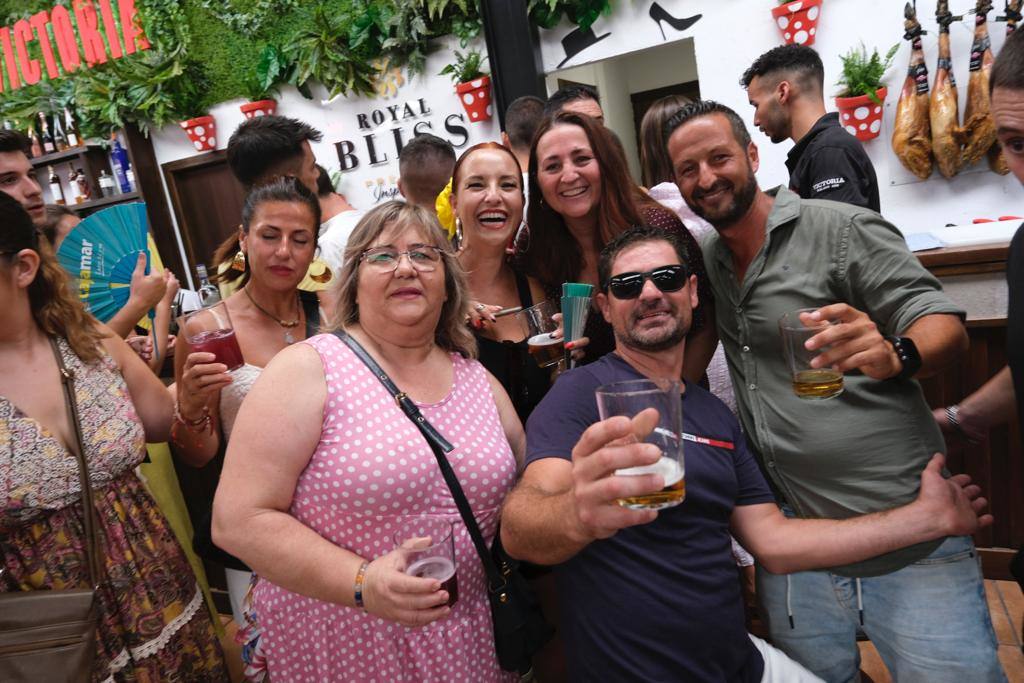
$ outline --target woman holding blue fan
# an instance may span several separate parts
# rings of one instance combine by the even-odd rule
[[[196,578],[165,519],[134,471],[145,455],[144,441],[164,441],[171,423],[172,400],[162,384],[122,340],[94,320],[71,293],[66,275],[18,202],[0,192],[0,384],[0,489],[0,593],[88,588],[90,558],[97,560],[95,657],[91,680],[184,680],[213,683],[227,680],[222,654]],[[98,531],[94,544],[87,542],[79,457],[85,462],[88,478],[84,500],[91,500]],[[61,376],[73,384],[66,402]],[[66,648],[54,647],[52,658],[66,656]]]

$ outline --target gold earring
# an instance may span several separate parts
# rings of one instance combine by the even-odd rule
[[[309,274],[310,279],[319,284],[326,284],[332,280],[333,274],[327,263],[320,262],[324,269],[318,274]]]
[[[243,272],[246,270],[246,257],[243,251],[239,250],[235,255],[231,263],[231,269],[236,271]]]

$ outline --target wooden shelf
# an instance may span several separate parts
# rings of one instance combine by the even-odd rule
[[[88,145],[82,145],[65,150],[30,159],[31,163],[34,168],[38,168],[57,163],[71,159],[79,158],[91,150],[105,150],[101,145],[90,144]]]
[[[94,209],[131,201],[142,201],[141,195],[136,191],[118,194],[108,197],[104,197],[77,204],[66,204],[67,208],[77,212],[80,211]]]

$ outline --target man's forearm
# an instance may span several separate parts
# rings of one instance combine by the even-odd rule
[[[503,546],[510,555],[516,558],[543,565],[554,565],[565,561],[573,556],[589,543],[577,529],[570,491],[559,493],[550,493],[533,486],[521,483],[507,498],[502,513],[501,530]]]
[[[922,367],[914,377],[921,378],[931,376],[942,370],[968,350],[969,341],[966,329],[958,316],[950,314],[931,314],[918,319],[903,334],[914,341],[922,360]]]
[[[980,388],[959,403],[959,421],[964,429],[981,432],[987,431],[990,427],[1002,424],[1011,419],[1016,402],[1015,390],[1010,367],[1006,366]]]

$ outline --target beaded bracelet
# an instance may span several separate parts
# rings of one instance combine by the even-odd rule
[[[354,585],[354,598],[355,606],[365,611],[365,608],[363,600],[363,591],[365,575],[368,567],[368,562],[364,561],[358,569]]]
[[[189,432],[196,436],[192,440],[195,447],[201,446],[201,435],[205,433],[213,433],[213,427],[212,418],[208,406],[203,406],[203,413],[201,417],[195,420],[190,420],[186,418],[181,414],[179,404],[175,403],[172,426],[170,432],[171,443],[182,448],[187,448],[190,444],[183,443],[179,438],[179,427],[182,426]]]

